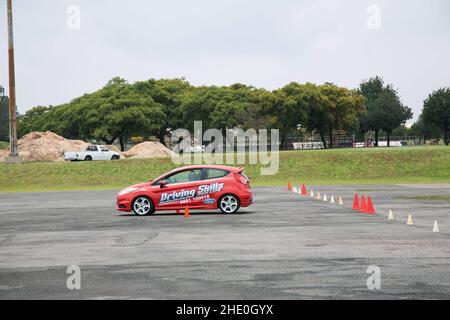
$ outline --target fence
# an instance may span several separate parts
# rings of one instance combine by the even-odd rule
[[[375,138],[357,139],[353,136],[339,134],[335,134],[333,137],[332,144],[330,144],[330,139],[328,136],[325,140],[328,148],[358,148],[375,147]],[[307,135],[300,137],[289,137],[286,139],[287,143],[285,144],[284,149],[293,150],[307,150],[324,149],[324,144],[319,135]],[[425,141],[424,137],[412,136],[392,136],[390,139],[390,146],[395,147],[414,146],[425,145]],[[378,140],[378,147],[387,147],[387,137],[381,135]]]

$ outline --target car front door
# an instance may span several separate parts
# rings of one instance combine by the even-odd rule
[[[177,172],[160,180],[155,183],[157,187],[162,180],[166,183],[162,188],[157,188],[155,192],[158,200],[157,209],[164,210],[183,208],[187,206],[191,208],[198,206],[198,201],[196,200],[198,187],[202,184],[201,177],[202,179],[202,169],[192,169],[190,170],[185,170]]]

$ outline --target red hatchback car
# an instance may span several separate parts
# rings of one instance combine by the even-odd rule
[[[156,211],[173,210],[181,210],[187,207],[191,209],[219,209],[224,213],[231,214],[235,213],[242,207],[247,207],[252,204],[253,198],[249,179],[244,173],[244,168],[237,168],[225,166],[189,166],[176,169],[165,174],[152,181],[131,186],[118,193],[117,198],[117,211],[131,212],[140,216],[150,215]]]

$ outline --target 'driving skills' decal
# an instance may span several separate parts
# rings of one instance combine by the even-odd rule
[[[198,196],[206,196],[214,193],[219,192],[224,189],[224,183],[214,183],[202,185],[197,188],[187,189],[183,189],[179,191],[175,191],[167,193],[161,193],[160,203],[161,205],[185,200],[194,198]]]

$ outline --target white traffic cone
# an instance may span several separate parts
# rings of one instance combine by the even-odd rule
[[[339,203],[337,203],[341,206],[345,205],[344,204],[343,199],[342,197],[339,197]]]
[[[310,195],[311,198],[314,198],[315,196],[314,192],[315,191],[311,190]]]
[[[392,211],[393,210],[389,210],[388,220],[389,219],[390,220],[394,220],[394,215]]]
[[[409,214],[407,222],[407,225],[411,226],[414,225],[413,218],[412,220],[412,216],[413,215]]]
[[[321,200],[321,196],[320,191],[318,191],[316,199],[319,200]]]
[[[324,202],[328,202],[327,196],[325,193],[323,200]]]
[[[438,221],[435,221],[434,223],[433,232],[435,233],[437,233],[441,232],[439,230]]]
[[[298,192],[296,187],[293,187],[292,191],[293,189],[293,193],[297,193]]]
[[[332,195],[330,203],[332,204],[336,204],[335,203],[334,195]]]

